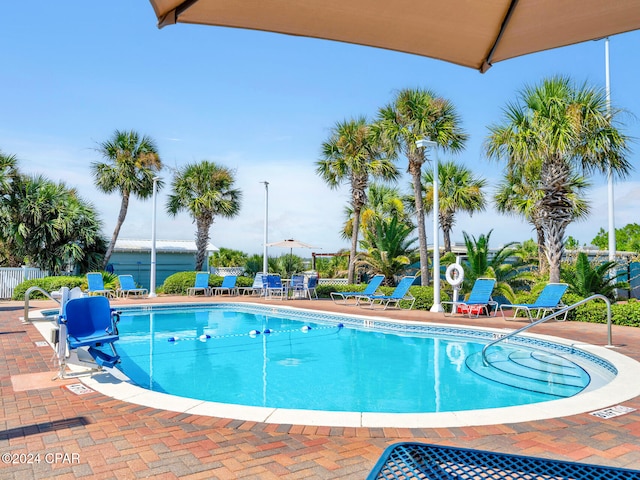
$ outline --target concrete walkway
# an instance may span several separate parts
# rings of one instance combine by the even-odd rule
[[[269,479],[353,479],[366,477],[385,447],[393,443],[408,440],[581,462],[640,469],[640,410],[609,419],[602,419],[586,413],[563,418],[522,423],[452,428],[362,428],[267,424],[170,412],[119,401],[95,392],[76,394],[68,386],[78,380],[50,381],[55,373],[50,346],[36,346],[42,337],[33,325],[22,324],[23,304],[19,302],[0,302],[0,388],[2,399],[0,411],[0,479],[61,478],[134,479],[138,478]],[[606,327],[602,325],[551,322],[534,328],[534,332],[601,345],[606,343]],[[376,312],[376,316],[411,320],[512,329],[524,324],[496,318],[467,319],[414,311]],[[614,326],[613,335],[616,351],[640,361],[640,329]],[[309,300],[259,302],[338,312],[366,314],[367,310],[336,306],[328,300]],[[129,303],[158,303],[194,301],[194,297],[159,297],[151,300],[115,300],[114,305]],[[215,297],[197,301],[249,301],[240,297]],[[640,409],[640,396],[623,403],[625,407]],[[53,306],[50,302],[32,301],[32,309]]]

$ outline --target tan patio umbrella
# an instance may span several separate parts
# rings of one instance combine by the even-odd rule
[[[270,247],[274,247],[289,248],[290,250],[290,254],[292,254],[292,249],[295,248],[320,249],[319,248],[297,240],[291,239],[275,242],[269,243],[266,245]]]
[[[238,0],[234,1],[212,0],[150,0],[158,19],[159,27],[179,23],[205,24],[259,30],[326,39],[405,52],[443,60],[485,72],[493,63],[531,53],[600,38],[640,28],[640,0],[321,0]]]

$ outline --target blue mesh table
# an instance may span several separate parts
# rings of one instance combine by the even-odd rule
[[[471,480],[475,479],[544,480],[640,480],[640,470],[633,470],[570,462],[468,449],[416,443],[399,443],[390,446],[385,450],[366,480],[408,480],[413,479],[436,480]]]

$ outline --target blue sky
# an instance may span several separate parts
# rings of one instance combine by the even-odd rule
[[[339,235],[349,190],[331,191],[314,172],[321,145],[337,121],[360,115],[371,117],[403,87],[429,88],[455,103],[470,138],[465,151],[454,157],[438,152],[438,159],[455,159],[489,180],[490,189],[501,176],[502,166],[484,159],[481,146],[490,124],[500,122],[503,108],[523,86],[556,74],[569,75],[576,81],[605,87],[604,41],[594,41],[497,63],[486,74],[432,59],[356,45],[244,30],[178,24],[158,30],[152,7],[147,1],[113,0],[106,2],[55,2],[36,0],[4,4],[0,42],[1,48],[0,89],[0,151],[18,156],[23,171],[39,173],[75,188],[100,211],[106,236],[111,236],[119,207],[119,196],[97,193],[90,175],[90,163],[100,160],[95,147],[117,130],[135,130],[156,140],[164,165],[173,168],[206,159],[236,169],[237,185],[244,193],[242,211],[235,220],[217,219],[211,231],[212,244],[257,253],[262,251],[264,216],[264,186],[258,182],[269,180],[269,242],[292,237],[316,245],[328,253],[349,246]],[[640,31],[610,37],[612,105],[628,110],[625,133],[635,138],[639,136],[640,98],[638,91]],[[462,241],[462,230],[477,236],[492,229],[493,245],[534,237],[529,225],[519,220],[498,215],[490,206],[484,214],[459,215],[451,240]],[[607,228],[606,178],[593,176],[589,195],[592,213],[588,220],[571,225],[566,233],[587,244],[601,227]],[[615,185],[616,227],[639,221],[635,210],[640,203],[640,175],[636,142],[630,160],[637,168],[631,176]],[[172,219],[164,213],[166,198],[162,191],[158,198],[158,239],[193,239],[196,230],[186,213]],[[151,201],[133,199],[120,238],[151,238]],[[168,168],[161,174],[168,184],[171,174]],[[426,228],[431,243],[431,215]],[[399,160],[400,169],[406,169],[406,159]],[[406,178],[400,185],[408,189]]]

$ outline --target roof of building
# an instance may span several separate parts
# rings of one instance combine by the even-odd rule
[[[156,252],[175,253],[195,253],[197,249],[194,241],[190,240],[156,240]],[[117,239],[114,250],[116,252],[144,252],[151,251],[152,244],[151,240]],[[207,249],[207,252],[212,252],[219,251],[219,248],[209,242]]]

